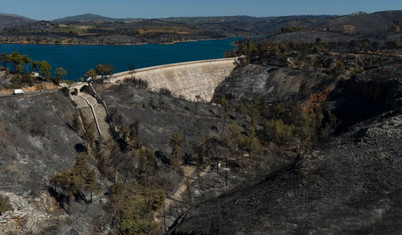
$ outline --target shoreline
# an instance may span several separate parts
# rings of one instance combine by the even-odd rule
[[[171,45],[179,43],[193,42],[202,41],[206,41],[223,40],[233,38],[244,38],[247,36],[235,36],[231,37],[215,38],[205,39],[201,39],[183,40],[166,43],[146,43],[148,42],[140,43],[115,43],[117,44],[111,43],[113,44],[107,43],[37,43],[25,42],[27,41],[21,42],[0,42],[0,45],[4,45],[8,44],[13,45],[52,45],[57,46],[55,45],[66,46],[130,46],[153,45]]]
[[[0,44],[0,53],[4,51],[9,54],[13,51],[17,51],[39,61],[47,61],[54,68],[63,67],[68,73],[63,79],[78,81],[80,77],[84,77],[85,73],[91,68],[95,68],[97,64],[113,64],[115,73],[126,71],[132,66],[136,68],[141,68],[159,65],[199,60],[224,58],[224,54],[230,47],[233,51],[234,46],[232,45],[233,41],[241,40],[242,38],[236,37],[231,38],[207,39],[173,43],[164,45],[160,44],[134,45],[121,44],[119,45],[105,45],[71,44],[69,45],[41,44],[4,43]],[[204,49],[211,46],[209,51]],[[186,50],[181,49],[185,46]]]

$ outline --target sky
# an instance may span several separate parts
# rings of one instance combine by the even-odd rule
[[[63,17],[91,13],[114,18],[158,18],[187,16],[224,16],[245,15],[262,17],[271,16],[302,15],[345,15],[361,11],[369,13],[386,10],[402,10],[402,0],[291,0],[182,0],[0,0],[0,13],[15,14],[38,20],[51,20]]]

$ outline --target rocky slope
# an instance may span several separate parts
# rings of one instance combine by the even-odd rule
[[[92,231],[91,225],[93,216],[101,214],[102,204],[99,197],[95,197],[94,203],[85,205],[73,205],[72,215],[68,216],[48,191],[50,177],[55,173],[73,167],[78,147],[86,143],[72,128],[76,109],[68,97],[61,91],[43,93],[16,97],[0,97],[0,194],[9,198],[12,209],[0,215],[0,232],[6,234],[67,234],[73,231],[81,231],[81,233],[88,233]],[[76,224],[71,227],[71,223]]]
[[[133,173],[137,170],[146,174],[149,182],[156,182],[166,190],[167,199],[164,210],[159,216],[159,228],[158,233],[164,233],[193,203],[197,203],[216,196],[234,187],[274,165],[279,165],[294,157],[294,153],[288,153],[279,160],[257,156],[251,162],[246,159],[237,160],[234,156],[230,156],[229,150],[222,137],[229,136],[230,132],[228,126],[235,123],[245,126],[250,126],[249,122],[238,118],[238,114],[232,109],[226,110],[219,105],[208,103],[196,103],[177,98],[164,94],[160,94],[137,88],[126,83],[119,85],[99,85],[95,86],[111,112],[119,132],[129,133],[135,130],[138,134],[135,139],[153,153],[153,158],[149,159],[148,167],[140,171],[140,162],[134,164]],[[171,143],[173,133],[178,133],[183,141],[180,145],[182,156],[178,167],[171,155],[172,148]],[[126,156],[134,155],[134,161],[139,161],[137,155],[127,151]],[[123,164],[119,175],[124,175]],[[204,146],[205,150],[199,150],[200,145]],[[130,149],[135,149],[135,145],[131,145]],[[231,169],[229,174],[225,169]],[[237,165],[242,164],[241,170]],[[201,155],[196,151],[202,151]],[[226,120],[225,115],[229,116]]]
[[[292,53],[285,56],[265,58],[237,68],[215,90],[213,101],[218,102],[223,95],[230,101],[248,103],[260,101],[271,103],[280,102],[295,101],[303,105],[305,109],[309,110],[315,106],[325,103],[325,109],[331,110],[336,116],[344,122],[341,126],[347,126],[382,113],[397,107],[401,104],[401,82],[400,57],[394,54],[375,55],[362,53],[348,53],[342,54],[328,52],[323,54],[312,54],[305,59],[308,63],[300,62],[300,58]]]
[[[12,97],[0,99],[1,110],[0,127],[1,133],[0,146],[2,170],[0,187],[21,195],[36,193],[46,187],[50,175],[59,170],[67,166],[71,167],[74,162],[74,157],[76,152],[74,148],[76,144],[83,143],[83,141],[69,126],[74,115],[75,108],[67,97],[60,92],[56,92],[27,97]]]
[[[400,177],[402,173],[401,162],[402,115],[400,109],[353,127],[351,131],[331,140],[331,144],[316,150],[300,154],[292,163],[278,170],[268,172],[265,178],[250,186],[244,186],[223,194],[212,200],[193,206],[183,217],[183,221],[173,230],[172,234],[230,234],[239,233],[250,234],[327,233],[353,234],[358,233],[376,233],[396,234],[402,229],[401,218],[401,207],[402,203]]]
[[[311,233],[315,234],[328,233],[333,234],[378,233],[397,234],[401,228],[401,190],[400,181],[402,170],[400,166],[401,158],[402,90],[401,81],[400,58],[394,55],[346,54],[341,55],[327,52],[320,55],[316,54],[306,55],[303,60],[293,57],[291,53],[277,57],[269,56],[251,59],[251,63],[240,66],[223,82],[216,88],[214,100],[218,102],[223,95],[233,104],[255,105],[257,103],[267,103],[263,116],[269,118],[274,109],[269,109],[276,104],[280,105],[289,101],[297,103],[307,112],[319,109],[325,110],[328,119],[336,118],[336,128],[327,139],[323,139],[318,135],[317,144],[305,151],[296,150],[294,155],[279,152],[261,153],[260,158],[273,156],[273,160],[267,164],[268,168],[258,176],[235,188],[229,189],[217,196],[205,201],[200,201],[179,217],[171,228],[170,234],[267,234]],[[288,149],[283,146],[282,151]]]
[[[318,85],[319,89],[333,88],[336,83],[336,79],[331,78],[329,75],[315,71],[297,71],[280,66],[272,65],[249,64],[244,67],[237,69],[223,82],[215,89],[214,98],[215,101],[224,95],[229,99],[245,102],[251,102],[257,100],[264,100],[268,102],[286,101],[294,99],[298,99],[302,98],[301,90],[302,84],[310,89]],[[325,81],[326,85],[322,86]]]
[[[219,131],[223,125],[223,121],[219,115],[220,106],[215,106],[211,104],[201,103],[198,104],[180,99],[167,95],[150,92],[146,90],[136,89],[127,85],[121,85],[117,86],[113,86],[100,92],[102,98],[106,103],[110,111],[117,114],[116,119],[119,119],[120,126],[128,127],[138,121],[139,125],[139,141],[153,151],[161,151],[168,156],[170,149],[170,140],[173,133],[177,132],[186,138],[184,148],[190,149],[199,142],[200,137],[207,136],[213,136],[217,137],[221,134]]]

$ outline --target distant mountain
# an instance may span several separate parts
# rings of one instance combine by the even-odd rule
[[[219,23],[224,23],[240,21],[246,22],[250,21],[254,21],[258,18],[254,17],[248,16],[213,16],[211,17],[176,17],[162,18],[161,20],[178,23],[195,24]]]
[[[17,26],[24,25],[30,23],[35,22],[35,20],[24,17],[18,15],[8,14],[4,14],[0,13],[0,29],[9,28],[11,28]]]
[[[347,34],[366,33],[382,33],[387,32],[392,25],[399,26],[402,22],[402,11],[383,11],[369,14],[362,12],[344,16],[330,20],[322,25],[321,24],[322,28],[326,28],[330,31],[338,31],[343,32]]]
[[[246,37],[256,35],[265,35],[271,37],[273,41],[301,41],[314,41],[318,38],[325,39],[335,39],[358,36],[360,37],[393,35],[401,32],[402,24],[402,11],[386,11],[368,14],[361,12],[345,16],[329,15],[302,15],[271,17],[232,16],[200,17],[176,17],[155,19],[123,18],[112,18],[94,14],[86,14],[55,19],[51,21],[35,21],[27,18],[11,15],[0,15],[0,27],[5,41],[22,42],[31,42],[76,44],[116,44],[169,43],[181,41],[222,38],[229,37]]]
[[[338,16],[322,15],[323,16],[304,15],[285,16],[273,17],[257,17],[241,15],[239,16],[223,16],[201,17],[175,17],[163,18],[161,19],[170,22],[194,24],[222,23],[243,22],[253,22],[251,23],[260,22],[279,22],[296,20],[313,19],[321,20],[333,18]]]
[[[53,22],[60,23],[79,22],[109,22],[118,21],[118,19],[106,17],[100,15],[92,14],[81,14],[83,15],[72,16],[61,18],[60,18],[53,20]]]

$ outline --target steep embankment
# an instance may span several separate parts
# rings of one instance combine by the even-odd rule
[[[303,95],[307,95],[303,89],[311,90],[311,88],[318,87],[321,89],[334,88],[337,80],[326,74],[315,71],[296,71],[293,69],[269,65],[267,66],[255,64],[251,64],[234,70],[229,77],[215,88],[214,99],[216,101],[220,99],[224,94],[228,100],[229,99],[246,102],[250,102],[254,100],[263,100],[268,102],[272,102],[294,100],[304,98]]]
[[[363,54],[314,53],[302,58],[291,53],[280,56],[267,55],[254,60],[251,64],[240,66],[216,88],[214,100],[228,100],[230,104],[256,107],[260,104],[266,104],[261,111],[263,118],[283,118],[278,111],[280,104],[293,121],[292,111],[284,108],[287,101],[303,110],[303,115],[310,115],[319,110],[324,110],[321,117],[314,116],[320,125],[312,131],[317,131],[316,142],[306,150],[295,148],[299,155],[293,161],[275,166],[271,164],[264,174],[214,198],[194,205],[178,219],[171,230],[172,234],[268,234],[377,233],[397,234],[401,229],[401,181],[402,93],[400,59],[393,55],[386,56]],[[271,155],[276,162],[287,155],[285,146],[279,149],[261,154],[268,159]],[[277,129],[269,129],[269,120],[260,128],[276,135],[286,130],[285,125],[275,124]],[[329,128],[328,134],[318,133],[319,129]],[[297,131],[291,131],[292,138],[297,138]],[[249,162],[256,160],[253,155]]]
[[[73,166],[76,154],[75,145],[84,142],[70,126],[76,109],[68,98],[59,90],[58,92],[48,93],[25,97],[19,96],[14,97],[0,98],[0,193],[9,197],[12,205],[13,209],[3,214],[0,218],[0,230],[6,233],[37,233],[55,226],[63,221],[57,221],[58,206],[51,198],[47,188],[50,176],[55,173]]]
[[[401,231],[402,190],[401,183],[402,166],[401,162],[402,116],[400,110],[353,127],[351,132],[333,139],[330,145],[324,148],[302,154],[293,163],[278,170],[268,173],[264,179],[254,185],[241,187],[221,195],[213,200],[194,206],[184,216],[184,221],[174,230],[173,234],[229,234],[240,233],[251,234],[258,233],[278,234],[299,233],[303,234],[314,233],[379,233],[395,234]]]
[[[73,146],[84,141],[68,126],[73,119],[75,108],[67,97],[60,92],[44,94],[28,97],[12,97],[0,99],[0,129],[1,133],[0,142],[1,162],[4,167],[1,172],[1,183],[0,187],[9,189],[18,194],[24,194],[28,191],[40,191],[48,182],[49,176],[58,170],[62,169],[66,166],[72,166],[76,152]]]
[[[181,134],[185,139],[183,145],[183,151],[191,150],[193,146],[198,144],[201,137],[210,136],[219,137],[224,120],[219,115],[221,107],[212,104],[202,103],[198,104],[181,99],[174,98],[168,95],[155,93],[149,91],[138,89],[124,84],[117,86],[112,86],[105,90],[97,89],[111,112],[115,115],[114,118],[119,127],[131,130],[134,123],[137,127],[138,141],[153,151],[160,151],[167,155],[170,153],[170,142],[172,134],[176,132]]]
[[[238,67],[216,88],[213,100],[218,102],[223,95],[231,101],[249,103],[254,101],[273,102],[281,102],[294,101],[302,105],[304,109],[308,111],[319,105],[333,113],[338,120],[339,127],[343,129],[354,124],[393,109],[401,105],[401,80],[400,59],[394,55],[356,54],[347,54],[330,53],[326,54],[314,54],[305,60],[310,61],[301,63],[299,58],[290,56],[283,63],[283,57],[264,60],[262,62]]]

